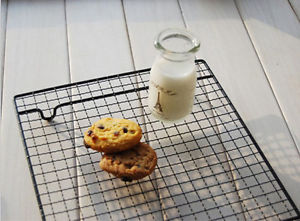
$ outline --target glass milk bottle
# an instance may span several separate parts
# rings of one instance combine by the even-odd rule
[[[150,74],[149,89],[148,106],[153,116],[162,121],[167,122],[175,122],[181,120],[192,111],[194,100],[194,95],[196,83],[196,73],[194,59],[195,52],[199,49],[200,45],[199,41],[190,33],[185,30],[175,29],[166,29],[159,34],[155,40],[154,44],[159,53],[151,69]]]

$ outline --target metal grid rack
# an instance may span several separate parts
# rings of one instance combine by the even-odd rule
[[[149,77],[149,69],[132,72],[55,87],[15,96],[15,104],[25,145],[25,149],[38,203],[43,220],[204,220],[283,220],[300,218],[299,212],[244,123],[205,61],[197,59],[196,64],[198,76],[194,108],[192,113],[182,122],[175,124],[165,124],[151,117],[147,104],[147,93]],[[156,151],[158,158],[158,165],[151,175],[139,181],[124,182],[101,170],[98,165],[101,154],[83,147],[83,133],[94,122],[103,117],[114,117],[131,119],[139,123],[144,131],[142,141],[150,144]]]

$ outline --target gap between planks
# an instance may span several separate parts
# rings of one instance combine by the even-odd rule
[[[132,46],[130,37],[128,27],[127,21],[126,12],[124,5],[124,0],[121,0],[121,1],[123,16],[125,24],[126,33],[129,46],[131,59],[134,70],[136,70],[136,67],[133,55]]]
[[[295,14],[295,15],[300,23],[300,1],[298,0],[287,0],[291,8]]]
[[[8,0],[4,0],[0,2],[1,8],[1,13],[0,11],[1,17],[0,16],[1,22],[1,28],[0,33],[1,31],[0,39],[1,37],[1,43],[0,41],[1,46],[0,47],[1,49],[0,54],[1,52],[0,59],[0,83],[0,125],[1,125],[2,113],[2,107],[3,95],[4,77],[4,69],[5,57],[6,39],[6,32],[7,24],[8,6]],[[0,127],[0,135],[1,133],[1,126]]]
[[[64,13],[65,23],[66,43],[66,47],[67,51],[66,55],[67,59],[68,82],[71,83],[72,83],[71,67],[70,58],[70,50],[68,26],[67,11],[66,0],[64,0]],[[79,209],[77,210],[76,211],[76,215],[79,220],[80,218],[80,211],[79,194],[79,189],[77,188],[74,190],[76,194],[76,205]],[[71,125],[73,129],[70,133],[71,136],[73,137],[72,142],[75,146],[75,132],[74,128],[75,128],[74,118],[74,114],[70,115],[72,123]],[[75,156],[73,160],[73,164],[75,165],[74,172],[76,176],[77,177],[78,177],[77,162],[76,156]],[[78,186],[78,179],[75,179],[75,186]],[[72,90],[69,91],[71,98],[72,96]],[[74,151],[74,155],[76,155],[76,151],[75,149]],[[70,109],[73,110],[73,108],[71,105]]]

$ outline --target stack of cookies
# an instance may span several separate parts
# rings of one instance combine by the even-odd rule
[[[157,157],[155,152],[148,144],[140,142],[142,135],[142,131],[140,127],[137,123],[126,119],[108,118],[103,118],[92,125],[84,134],[84,143],[86,147],[104,153],[99,164],[102,169],[125,181],[130,181],[140,179],[152,173],[157,163]]]

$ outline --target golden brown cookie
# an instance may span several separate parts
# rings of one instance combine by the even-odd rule
[[[108,118],[103,118],[98,121],[91,126],[84,134],[84,143],[87,148],[91,148],[100,152],[113,153],[122,151],[127,150],[138,144],[142,136],[142,131],[139,125],[132,121],[126,119]]]
[[[114,175],[119,178],[120,178],[124,181],[130,181],[140,179],[152,173],[157,163],[157,157],[155,152],[148,144],[144,143],[140,143],[131,149],[122,152],[109,154],[104,154],[99,164],[102,169]]]

